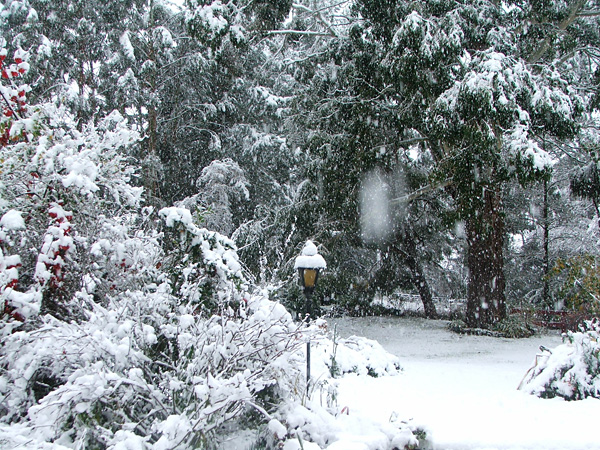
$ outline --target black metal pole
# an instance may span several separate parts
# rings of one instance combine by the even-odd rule
[[[307,354],[307,367],[306,371],[307,375],[307,384],[306,382],[307,388],[307,396],[308,394],[310,384],[311,372],[310,374],[311,356],[310,341],[308,341],[307,344],[306,348]]]
[[[310,341],[308,339],[306,349],[306,359],[307,363],[306,372],[306,382],[307,396],[309,390],[310,384],[311,372],[310,368],[311,364]],[[308,324],[312,317],[312,311],[311,292],[305,289],[304,292],[306,300],[306,311],[308,320]]]

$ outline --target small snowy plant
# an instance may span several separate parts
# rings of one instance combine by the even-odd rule
[[[234,242],[219,233],[198,227],[193,221],[192,213],[187,209],[182,207],[170,207],[161,209],[159,213],[164,220],[167,227],[165,243],[169,251],[166,261],[171,271],[175,294],[179,296],[190,305],[194,306],[196,312],[214,312],[220,308],[228,306],[235,307],[241,300],[240,290],[245,282]]]
[[[561,397],[567,400],[579,400],[589,397],[600,398],[600,326],[600,321],[596,319],[584,323],[578,332],[568,332],[563,335],[563,344],[552,350],[544,349],[544,355],[538,356],[536,364],[526,376],[521,385],[520,389],[543,398]]]

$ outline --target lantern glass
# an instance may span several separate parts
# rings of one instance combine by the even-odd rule
[[[306,267],[303,271],[303,286],[307,288],[313,288],[315,287],[317,274],[317,270],[313,269],[306,269]]]

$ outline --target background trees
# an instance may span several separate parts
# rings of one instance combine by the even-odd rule
[[[427,317],[437,316],[433,295],[467,296],[467,323],[488,328],[503,320],[511,304],[561,305],[593,314],[598,311],[598,14],[596,2],[507,2],[461,1],[391,2],[188,1],[184,7],[165,0],[80,1],[6,0],[0,5],[0,163],[0,413],[4,422],[19,422],[41,442],[68,440],[81,448],[164,446],[205,446],[224,422],[241,417],[253,421],[248,407],[271,419],[268,410],[297,390],[299,344],[317,329],[295,323],[282,306],[267,300],[261,288],[293,304],[293,259],[308,237],[320,243],[331,269],[323,278],[321,296],[357,314],[370,312],[372,297],[406,290],[420,294]]]

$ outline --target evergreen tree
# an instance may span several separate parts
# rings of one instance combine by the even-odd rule
[[[389,69],[388,88],[401,122],[423,139],[423,145],[431,154],[435,165],[431,182],[444,186],[453,197],[456,219],[464,221],[468,247],[469,279],[467,321],[471,326],[487,326],[506,317],[503,249],[505,234],[503,187],[512,179],[522,184],[548,176],[551,160],[536,138],[540,130],[559,139],[571,139],[578,128],[577,117],[582,111],[583,101],[570,86],[569,81],[554,68],[539,63],[550,55],[540,50],[545,45],[521,31],[539,11],[526,2],[507,6],[486,2],[425,2],[419,5],[405,2],[382,5],[378,2],[360,1],[359,10],[368,23],[362,33],[363,39],[376,41],[382,48],[382,64]],[[533,47],[541,53],[528,64],[526,51]]]

